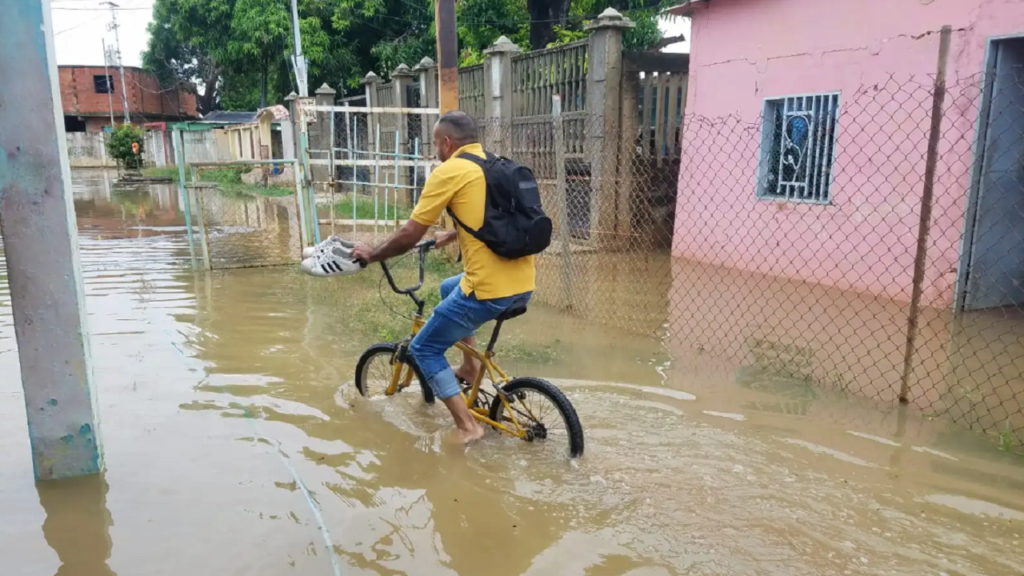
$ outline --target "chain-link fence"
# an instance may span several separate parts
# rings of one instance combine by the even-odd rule
[[[933,77],[896,77],[855,90],[765,100],[760,114],[707,117],[684,115],[677,91],[685,92],[685,80],[643,92],[641,102],[625,101],[621,115],[570,108],[563,114],[554,98],[551,114],[480,122],[487,150],[510,157],[534,169],[556,233],[552,246],[538,258],[537,300],[634,333],[665,336],[680,365],[713,365],[756,386],[809,385],[890,405],[907,402],[925,414],[945,417],[1015,444],[1024,438],[1024,176],[1020,135],[1024,132],[1024,80],[1012,67],[980,78],[958,78],[939,91]],[[361,111],[335,108],[318,120],[332,136],[331,151],[310,149],[321,225],[363,239],[381,238],[405,219],[433,165],[429,130],[437,116],[405,110]]]
[[[281,265],[299,262],[302,250],[302,231],[293,162],[253,161],[226,162],[195,163],[190,166],[190,177],[187,185],[190,216],[188,224],[191,248],[207,269],[242,268]]]
[[[1024,438],[1024,217],[1024,76],[1009,68],[986,78],[962,78],[948,83],[937,131],[933,133],[934,77],[895,77],[850,93],[827,93],[767,100],[760,118],[687,116],[676,126],[642,122],[619,133],[607,132],[605,118],[585,114],[537,117],[484,127],[489,148],[531,166],[537,174],[547,210],[556,222],[555,242],[538,260],[538,300],[574,311],[577,315],[640,333],[664,334],[679,358],[699,357],[750,379],[809,383],[888,404],[907,401],[925,414],[941,416],[1016,444]],[[677,133],[652,146],[657,127]],[[664,142],[682,142],[677,156]],[[934,134],[934,153],[929,163],[929,138]]]

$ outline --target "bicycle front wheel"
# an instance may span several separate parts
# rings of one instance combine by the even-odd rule
[[[577,458],[584,453],[584,433],[576,411],[564,393],[551,383],[539,378],[524,377],[514,379],[501,388],[508,400],[508,409],[500,396],[495,396],[490,407],[490,419],[505,424],[512,424],[512,413],[517,423],[527,431],[527,441],[563,444],[570,458]]]
[[[399,370],[399,384],[415,381],[421,388],[425,403],[432,404],[434,400],[434,396],[430,388],[426,385],[414,363],[404,363],[398,360],[399,345],[395,343],[380,343],[369,347],[361,356],[356,366],[355,383],[357,389],[362,396],[369,398],[375,398],[385,396],[396,370]],[[401,391],[401,386],[396,393]]]

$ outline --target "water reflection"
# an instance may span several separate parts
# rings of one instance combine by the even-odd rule
[[[667,340],[679,363],[704,366],[732,381],[734,377],[750,389],[789,389],[784,401],[761,409],[805,415],[814,403],[814,395],[832,392],[877,401],[881,412],[893,411],[902,382],[909,305],[885,298],[684,260],[674,260]],[[969,313],[956,317],[948,310],[925,308],[921,311],[919,336],[909,376],[910,401],[917,413],[948,418],[961,426],[995,434],[1005,430],[1015,431],[1024,438],[1024,388],[1021,384],[1024,373],[1024,316],[1003,311]]]
[[[107,563],[111,554],[112,544],[108,528],[114,524],[105,502],[108,490],[105,474],[77,478],[36,483],[39,500],[46,514],[42,529],[47,542],[58,556],[61,563],[55,576],[116,576]]]
[[[587,433],[588,456],[571,464],[532,445],[492,434],[466,452],[447,443],[448,418],[440,407],[425,407],[416,393],[371,403],[352,393],[354,361],[365,346],[383,336],[371,326],[372,313],[388,314],[378,296],[377,274],[322,281],[305,277],[291,267],[194,273],[181,269],[189,248],[172,224],[138,238],[138,222],[150,225],[174,200],[152,187],[149,195],[117,194],[96,180],[79,194],[83,222],[103,225],[81,232],[88,312],[113,496],[105,503],[106,482],[84,488],[38,488],[43,510],[35,507],[31,481],[0,486],[1,573],[38,575],[55,570],[46,543],[77,576],[110,576],[112,566],[124,574],[331,574],[315,509],[323,519],[344,574],[409,574],[622,576],[887,573],[1016,574],[1024,563],[1015,517],[1023,508],[1020,466],[940,419],[921,419],[918,410],[856,403],[805,378],[760,369],[772,356],[804,360],[799,346],[746,346],[759,327],[786,334],[783,315],[750,316],[743,298],[730,301],[728,277],[691,291],[692,300],[717,294],[711,309],[685,308],[674,321],[702,322],[704,352],[668,358],[659,341],[576,319],[540,302],[503,334],[521,352],[501,364],[515,373],[540,375],[558,383],[576,405]],[[18,381],[0,378],[0,473],[32,478]],[[17,371],[9,326],[0,302],[0,370]],[[740,322],[733,333],[722,331],[709,312]],[[634,303],[649,297],[616,288],[604,292]],[[867,328],[846,335],[859,350],[873,332]],[[711,354],[716,342],[737,356]],[[295,478],[309,489],[310,503]]]

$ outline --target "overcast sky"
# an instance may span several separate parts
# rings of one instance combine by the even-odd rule
[[[111,18],[111,11],[98,0],[52,0],[54,38],[58,64],[67,65],[103,65],[102,41],[104,37],[110,45],[114,43],[114,32],[106,30]],[[146,29],[151,19],[152,0],[123,0],[116,2],[120,7],[117,14],[123,63],[127,66],[141,66],[141,53],[146,49],[148,37]],[[689,36],[689,21],[678,18],[676,22],[662,22],[661,27],[667,37],[683,33]],[[671,46],[665,51],[678,52],[689,52],[689,41]]]

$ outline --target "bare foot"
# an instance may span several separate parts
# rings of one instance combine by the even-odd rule
[[[464,363],[454,371],[457,378],[464,380],[468,384],[475,382],[481,368],[480,362],[476,360],[469,363]]]
[[[478,423],[474,421],[472,427],[466,430],[460,429],[458,430],[459,436],[463,444],[468,444],[483,437],[485,433],[484,427]]]

